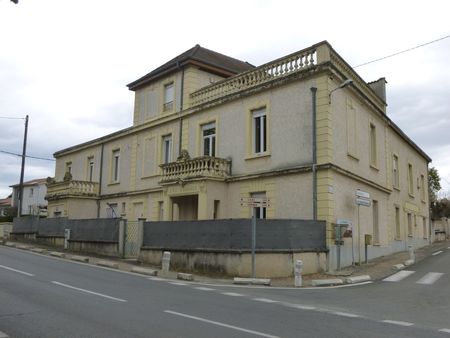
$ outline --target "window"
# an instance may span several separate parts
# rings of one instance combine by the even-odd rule
[[[375,125],[371,123],[370,126],[370,165],[372,166],[376,166],[377,164],[377,150],[376,145],[377,147],[376,140],[376,129]]]
[[[408,191],[410,195],[413,195],[414,191],[412,190],[414,189],[413,184],[413,171],[412,164],[408,164]]]
[[[30,198],[33,197],[34,191],[33,187],[32,189],[31,187],[29,191],[29,196]]]
[[[393,156],[393,163],[392,167],[393,173],[392,172],[393,178],[393,182],[392,180],[393,187],[398,189],[399,187],[399,178],[398,161],[398,156],[394,155]]]
[[[72,165],[72,162],[66,162],[65,172],[68,173],[72,174],[71,173]]]
[[[93,181],[94,163],[94,157],[88,157],[88,161],[87,176],[88,181],[91,182]]]
[[[256,207],[252,209],[254,210],[252,211],[256,214],[256,218],[261,219],[265,219],[266,217],[266,208],[264,207]],[[266,197],[266,193],[264,192],[259,192],[257,193],[252,193],[251,196],[253,198],[261,198],[265,199]]]
[[[172,136],[170,135],[166,135],[168,136],[164,136],[162,140],[162,156],[163,164],[167,164],[171,162],[172,141]]]
[[[173,109],[174,91],[174,86],[173,82],[172,82],[165,85],[164,86],[164,102],[163,111],[170,111]]]
[[[396,235],[396,239],[400,239],[401,238],[401,234],[400,217],[400,211],[399,207],[395,207],[395,223]]]
[[[420,177],[421,193],[421,197],[422,201],[425,201],[426,196],[426,192],[425,181],[424,175],[421,175]]]
[[[122,202],[122,206],[121,215],[126,215],[126,202]]]
[[[214,200],[214,206],[213,219],[218,219],[219,217],[219,212],[220,200]]]
[[[120,169],[120,150],[114,150],[112,156],[112,180],[113,182],[117,182],[119,181]]]
[[[379,244],[379,218],[378,205],[378,201],[374,200],[373,201],[372,205],[373,211],[373,243],[375,244]]]
[[[118,213],[118,204],[116,203],[107,203],[106,214],[108,219],[109,218],[119,218]]]
[[[202,152],[203,156],[215,156],[216,133],[215,123],[211,123],[202,126],[202,148],[203,146]]]
[[[427,234],[426,217],[422,217],[423,233],[423,238],[427,238],[428,237]]]
[[[407,213],[407,220],[408,224],[407,222],[408,228],[408,236],[412,237],[413,230],[412,225],[412,215],[411,213]]]
[[[252,112],[253,128],[253,149],[254,153],[258,154],[263,153],[267,151],[267,131],[266,112],[265,108],[263,108]]]
[[[158,221],[163,221],[164,217],[164,206],[163,201],[159,201],[158,204]]]

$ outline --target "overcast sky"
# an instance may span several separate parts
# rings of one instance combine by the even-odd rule
[[[20,0],[17,6],[9,0],[0,0],[0,117],[30,117],[27,155],[50,158],[55,151],[128,127],[132,124],[133,93],[126,88],[126,84],[136,79],[196,44],[257,65],[291,53],[327,39],[337,52],[353,66],[450,35],[450,1],[319,1],[211,1],[57,0]],[[438,168],[445,192],[450,190],[450,37],[440,41],[388,59],[357,68],[357,72],[368,82],[385,76],[387,82],[388,115],[433,159],[432,166]],[[24,126],[24,120],[0,119],[0,150],[21,154]],[[0,199],[11,192],[9,186],[19,182],[21,158],[0,153]],[[54,162],[27,158],[25,180],[54,176]]]

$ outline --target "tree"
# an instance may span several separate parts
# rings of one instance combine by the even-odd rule
[[[432,206],[437,200],[437,195],[440,190],[441,190],[440,177],[438,172],[436,168],[435,167],[431,167],[428,171],[428,185],[429,189],[430,205]]]

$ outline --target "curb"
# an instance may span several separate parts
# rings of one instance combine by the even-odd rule
[[[54,257],[65,258],[65,253],[58,252],[54,251],[53,251],[49,253],[49,255]]]
[[[233,284],[244,285],[262,285],[269,286],[271,285],[271,281],[270,279],[250,278],[244,278],[236,277],[234,278],[233,279]]]
[[[30,250],[34,247],[31,246],[25,245],[17,245],[16,247],[17,249],[26,250]]]
[[[345,280],[346,283],[349,284],[359,283],[369,281],[371,280],[371,277],[368,275],[361,275],[359,276],[347,277]]]
[[[68,259],[75,261],[87,263],[89,263],[89,257],[81,256],[72,256]]]
[[[119,267],[119,264],[115,262],[101,260],[96,263],[96,265],[100,266],[105,267],[116,269],[120,268]]]
[[[178,273],[177,275],[177,279],[181,280],[192,281],[194,280],[194,278],[192,274],[182,273]]]
[[[139,267],[132,267],[130,271],[135,273],[147,275],[152,276],[157,276],[158,272],[158,270],[150,269]]]
[[[326,286],[341,285],[343,284],[343,280],[341,279],[321,279],[319,280],[311,280],[311,285],[315,287]]]
[[[16,247],[16,244],[12,242],[6,242],[4,245],[8,247]]]
[[[33,253],[38,253],[42,254],[46,252],[46,250],[41,248],[33,248],[29,251],[35,252]]]
[[[405,267],[408,266],[410,266],[414,264],[416,262],[412,259],[409,259],[407,260],[403,263]]]

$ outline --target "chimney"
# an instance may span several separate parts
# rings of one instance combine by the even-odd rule
[[[387,82],[384,77],[372,82],[369,82],[368,84],[375,93],[386,103],[386,84]]]

